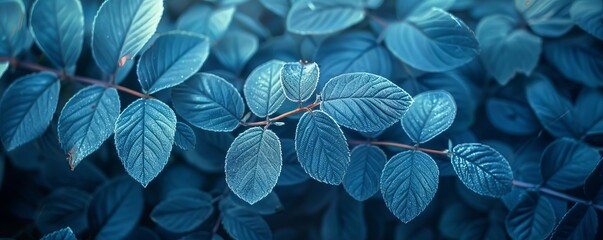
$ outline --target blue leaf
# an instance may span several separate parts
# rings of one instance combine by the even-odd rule
[[[438,188],[439,176],[439,170],[434,160],[428,155],[419,151],[405,151],[392,157],[385,165],[380,182],[380,188],[386,205],[393,214],[399,219],[405,223],[407,223],[419,215],[428,205],[432,200]]]
[[[382,130],[392,125],[399,120],[413,102],[411,96],[398,86],[386,79],[380,76],[368,73],[350,73],[341,75],[331,79],[324,87],[321,94],[322,101],[321,105],[321,109],[333,117],[337,123],[348,128],[364,132],[368,132]]]
[[[479,23],[476,30],[477,38],[481,46],[482,50],[480,57],[485,67],[488,71],[497,81],[501,85],[505,85],[514,78],[517,73],[522,73],[526,75],[530,75],[537,65],[542,51],[542,42],[541,38],[532,34],[528,31],[524,29],[518,29],[518,22],[514,19],[508,16],[502,15],[493,15],[483,18]]]
[[[322,88],[328,80],[341,74],[353,72],[366,72],[389,78],[392,72],[392,59],[387,49],[377,42],[377,37],[368,32],[350,32],[335,35],[322,42],[316,54],[315,61],[320,64],[321,71],[319,87]]]
[[[221,38],[228,28],[233,18],[236,8],[232,6],[221,7],[216,9],[208,5],[197,5],[190,7],[178,18],[177,25],[177,29],[207,35],[212,42]]]
[[[150,49],[143,53],[138,64],[137,71],[138,79],[145,93],[152,94],[158,91],[175,86],[183,82],[194,74],[199,71],[209,54],[209,42],[207,38],[203,36],[184,32],[173,32],[159,36]]]
[[[3,75],[9,67],[10,66],[9,62],[0,62],[0,77],[1,79]]]
[[[259,215],[250,211],[239,208],[230,208],[222,211],[223,216],[222,220],[222,224],[224,228],[229,235],[235,239],[242,239],[257,240],[272,239],[272,233],[269,226],[263,218]]]
[[[576,137],[580,134],[575,133],[573,127],[575,123],[574,117],[571,113],[572,109],[571,103],[566,99],[560,95],[550,81],[544,75],[536,74],[531,76],[531,82],[529,82],[526,88],[526,94],[528,102],[543,127],[550,133],[557,138],[566,137]]]
[[[298,160],[297,153],[295,147],[295,141],[292,139],[281,139],[283,162],[282,170],[277,183],[278,186],[286,186],[299,184],[304,182],[310,178],[301,166]]]
[[[210,201],[203,199],[198,199],[187,197],[177,196],[165,200],[156,205],[151,212],[150,216],[153,221],[163,228],[171,232],[180,233],[188,232],[193,230],[202,224],[206,220],[207,220],[213,211],[213,207]]]
[[[447,71],[468,63],[479,53],[479,45],[472,30],[467,26],[460,19],[441,9],[434,8],[422,15],[412,17],[405,21],[393,23],[388,26],[385,31],[385,42],[388,49],[399,59],[413,67],[423,71],[438,72]],[[419,58],[415,56],[424,56]]]
[[[244,93],[247,104],[252,112],[259,117],[265,117],[272,114],[278,110],[285,100],[285,97],[283,88],[283,84],[281,80],[281,70],[285,62],[274,60],[268,62],[255,68],[248,76],[244,86]]]
[[[2,141],[6,150],[10,151],[42,135],[49,125],[57,106],[59,96],[60,82],[56,75],[51,73],[43,72],[22,77],[14,81],[5,91],[0,102],[0,133]]]
[[[453,97],[448,92],[440,90],[435,90],[422,93],[414,97],[414,101],[402,118],[402,125],[404,130],[414,143],[424,143],[432,139],[449,128],[454,121],[456,114],[457,107]]]
[[[540,128],[538,121],[533,113],[527,104],[499,98],[491,98],[486,103],[486,111],[489,121],[498,129],[507,134],[523,136],[537,132]]]
[[[144,203],[142,188],[130,179],[126,177],[119,177],[108,182],[102,186],[94,193],[93,198],[89,205],[88,212],[88,221],[90,228],[96,239],[117,239],[125,237],[136,225],[143,211]]]
[[[66,228],[61,229],[51,233],[42,237],[41,240],[77,240],[76,236],[75,236],[70,227],[66,227]]]
[[[405,19],[409,17],[421,15],[426,13],[430,11],[433,7],[444,9],[444,10],[450,8],[455,2],[455,0],[397,0],[395,6],[397,15],[399,19]]]
[[[246,209],[257,213],[263,215],[269,215],[281,212],[284,208],[277,194],[273,191],[265,197],[252,205],[246,202],[235,195],[231,194],[229,199],[235,204]]]
[[[185,151],[187,150],[194,149],[196,144],[196,139],[197,139],[193,130],[193,129],[184,123],[180,122],[177,122],[175,135],[174,140],[175,144],[180,148]]]
[[[555,41],[545,44],[545,58],[552,64],[568,79],[591,87],[603,87],[603,48],[600,43],[601,41],[586,35],[573,37]]]
[[[570,14],[573,21],[576,25],[597,38],[603,41],[603,3],[599,0],[575,0],[572,5],[570,9]]]
[[[357,201],[345,194],[339,194],[328,207],[322,219],[321,234],[322,239],[367,239],[367,225],[364,213],[364,208],[362,203]]]
[[[177,86],[172,89],[172,99],[174,108],[177,113],[194,126],[205,130],[221,132],[229,132],[238,127],[245,110],[245,106],[243,100],[238,91],[234,86],[219,76],[207,73],[200,73],[193,76],[183,83]]]
[[[498,152],[489,146],[477,143],[467,143],[457,145],[453,148],[451,157],[453,168],[463,183],[471,190],[481,195],[493,197],[500,197],[511,191],[513,176],[510,165],[504,157]]]
[[[571,240],[591,239],[595,239],[598,231],[598,225],[599,221],[598,219],[598,215],[596,211],[593,207],[589,207],[585,215],[578,224],[577,229],[576,227],[571,235]],[[580,204],[575,204],[578,205]]]
[[[174,140],[176,124],[176,116],[170,107],[160,101],[155,99],[138,99],[129,105],[118,117],[115,129],[115,142],[117,153],[129,175],[146,187],[148,183],[158,175],[167,163],[172,147]]]
[[[30,28],[33,36],[38,46],[55,65],[70,72],[74,72],[76,64],[82,50],[84,37],[84,19],[82,7],[80,1],[76,0],[57,1],[55,0],[36,0],[32,7],[31,13]]]
[[[575,115],[576,120],[582,128],[580,132],[581,132],[583,136],[592,136],[600,134],[603,134],[603,93],[601,90],[597,90],[588,88],[584,88],[577,98],[574,107],[573,111]]]
[[[30,39],[30,33],[23,23],[27,22],[26,18],[25,7],[23,4],[22,0],[4,0],[0,2],[0,39],[3,39],[3,43],[0,46],[0,56],[16,56],[23,50],[29,47],[27,43]]]
[[[90,86],[81,90],[72,97],[66,104],[61,112],[58,123],[58,136],[62,148],[68,155],[68,160],[72,169],[73,169],[86,157],[98,149],[113,133],[115,123],[120,112],[120,100],[116,88],[107,88],[100,86]]]
[[[295,136],[295,143],[299,162],[306,172],[310,176],[318,181],[333,185],[339,185],[343,179],[350,162],[350,154],[345,136],[332,117],[322,111],[309,111],[304,114],[297,125]]]
[[[240,31],[228,31],[224,35],[214,47],[212,52],[223,66],[230,71],[237,73],[239,73],[251,58],[257,51],[259,47],[259,41],[256,36],[246,32]]]
[[[598,223],[597,214],[595,210],[587,205],[579,204],[575,204],[563,217],[555,228],[550,237],[551,240],[574,239],[595,239],[595,235]]]
[[[521,0],[515,0],[515,5],[517,10],[522,13],[525,20],[529,25],[532,31],[541,36],[546,37],[558,37],[569,31],[573,26],[569,11],[573,1],[571,0],[551,0],[543,1]]]
[[[278,136],[270,130],[259,127],[253,127],[240,134],[233,142],[227,153],[225,166],[226,174],[226,181],[229,187],[236,195],[250,204],[254,204],[269,194],[275,186],[281,171],[282,163],[281,146]]]
[[[308,0],[299,0],[292,5],[287,15],[286,22],[286,26],[287,30],[293,33],[304,35],[313,35],[334,33],[345,29],[363,20],[365,16],[365,12],[362,5],[359,1],[339,0],[322,1]]]
[[[73,188],[61,188],[54,191],[48,196],[44,200],[41,205],[42,209],[36,220],[37,227],[44,233],[48,233],[66,226],[71,227],[75,233],[80,233],[88,228],[86,213],[87,207],[92,197],[86,192]]]
[[[555,225],[555,215],[553,207],[547,198],[539,196],[538,193],[532,192],[526,192],[522,194],[519,202],[511,211],[508,215],[505,222],[506,223],[507,231],[513,239],[545,239],[552,231]]]
[[[292,62],[294,63],[287,63],[282,67],[281,74],[282,83],[285,95],[289,100],[302,102],[308,100],[312,95],[317,87],[319,76],[319,66],[315,63],[304,64],[306,63]]]
[[[568,190],[582,185],[584,181],[595,168],[599,161],[600,157],[597,151],[582,143],[571,139],[564,138],[555,141],[548,146],[542,154],[541,165],[541,170],[544,184],[553,188],[561,190]]]
[[[381,173],[387,160],[387,157],[383,151],[378,147],[372,145],[362,144],[364,145],[359,145],[352,149],[350,165],[344,177],[343,184],[346,191],[355,199],[359,201],[365,201],[374,195],[379,189],[379,181]]]
[[[129,60],[133,59],[155,32],[159,22],[163,13],[163,0],[106,0],[100,7],[94,19],[93,25],[91,45],[93,57],[100,69],[109,74],[113,74]]]

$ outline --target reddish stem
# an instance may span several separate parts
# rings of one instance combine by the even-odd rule
[[[424,152],[436,154],[449,156],[450,154],[449,152],[445,151],[436,150],[423,148],[409,145],[405,144],[391,142],[377,141],[349,141],[349,143],[354,145],[367,144],[386,146],[396,147],[401,148],[412,150],[419,150]]]
[[[284,118],[292,115],[306,111],[310,111],[314,108],[320,105],[322,103],[319,101],[305,107],[301,107],[291,111],[282,114],[273,118],[263,121],[247,123],[241,123],[241,125],[246,126],[262,126],[267,125]]]

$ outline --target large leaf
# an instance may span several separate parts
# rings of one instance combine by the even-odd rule
[[[214,8],[208,5],[202,4],[190,7],[178,18],[177,25],[177,29],[194,32],[208,36],[211,41],[216,41],[226,32],[233,18],[236,8],[233,6],[227,6],[218,8]]]
[[[561,190],[568,190],[582,185],[584,181],[595,168],[599,162],[600,156],[595,150],[580,142],[565,138],[557,140],[549,145],[542,154],[541,165],[541,171],[544,183],[553,188]]]
[[[362,5],[359,1],[341,0],[299,0],[292,5],[287,15],[286,22],[286,26],[287,30],[293,33],[304,35],[308,35],[327,34],[337,32],[347,28],[363,20],[365,16],[365,12]]]
[[[155,32],[159,22],[163,13],[163,0],[106,0],[100,7],[94,19],[92,33],[91,47],[93,56],[98,66],[107,74],[113,74],[129,60],[133,59]]]
[[[28,30],[23,23],[27,22],[26,18],[25,7],[22,0],[2,0],[0,3],[0,39],[3,39],[0,45],[0,56],[16,56],[25,48],[29,47],[28,41],[31,44],[31,39]]]
[[[184,123],[180,122],[178,122],[176,126],[176,130],[174,139],[174,143],[180,148],[185,151],[190,149],[194,149],[196,144],[196,136],[193,129]]]
[[[337,123],[352,129],[364,132],[368,132],[382,130],[392,125],[399,120],[413,102],[411,96],[398,86],[386,79],[380,76],[368,73],[350,73],[341,75],[331,79],[324,87],[321,94],[322,101],[321,105],[321,109],[333,117]]]
[[[532,31],[533,31],[541,36],[548,37],[558,37],[569,31],[573,26],[569,11],[573,1],[571,0],[550,0],[544,1],[522,0],[515,0],[515,5],[517,10],[522,13],[525,20],[529,25]]]
[[[257,240],[272,239],[272,233],[269,226],[263,218],[259,215],[250,211],[239,208],[230,208],[222,211],[223,216],[222,220],[222,224],[227,233],[231,236],[236,239],[242,239]]]
[[[580,134],[574,132],[574,117],[571,113],[572,109],[571,103],[565,98],[560,95],[550,81],[545,76],[538,74],[536,74],[531,77],[531,81],[526,88],[526,94],[529,105],[535,113],[541,124],[547,131],[557,138],[566,137],[576,137]]]
[[[66,228],[61,229],[46,235],[41,238],[41,240],[77,240],[77,239],[75,235],[72,231],[70,227],[66,227]]]
[[[30,27],[33,37],[40,48],[55,65],[73,73],[76,64],[81,52],[84,38],[84,19],[82,7],[80,1],[76,0],[57,1],[55,0],[38,0],[32,5]]]
[[[163,228],[171,232],[182,233],[191,231],[199,226],[212,214],[213,210],[211,202],[204,199],[200,199],[182,196],[176,196],[165,200],[156,205],[153,209],[150,216],[153,221]]]
[[[534,192],[525,192],[522,195],[518,204],[511,210],[506,219],[506,223],[507,231],[513,239],[545,239],[552,231],[556,223],[555,219],[556,219],[553,207],[550,202],[546,197],[543,197]]]
[[[304,114],[297,125],[295,136],[295,144],[299,162],[306,172],[313,178],[321,182],[334,185],[338,185],[342,182],[350,162],[350,154],[344,134],[333,118],[323,111],[309,111]]]
[[[177,86],[172,89],[172,99],[174,108],[177,113],[194,126],[206,130],[221,132],[228,132],[232,131],[239,125],[245,110],[245,106],[243,100],[238,91],[232,84],[220,77],[209,73],[200,73],[193,76],[183,83]]]
[[[328,207],[322,219],[321,234],[322,239],[367,239],[367,226],[366,219],[364,215],[364,208],[362,203],[355,200],[345,194],[339,194],[337,198],[333,199],[331,203]]]
[[[129,105],[118,117],[115,129],[115,142],[117,153],[129,175],[146,187],[148,183],[158,175],[167,163],[172,147],[174,140],[176,124],[176,117],[171,108],[162,102],[155,99],[138,99]]]
[[[125,177],[119,177],[103,185],[94,193],[93,198],[88,207],[88,221],[90,228],[96,239],[113,239],[125,237],[136,225],[142,213],[144,205],[143,193],[142,188],[129,178]]]
[[[603,86],[603,47],[600,40],[584,34],[580,36],[567,38],[545,44],[545,58],[550,62],[566,77],[570,80],[592,87],[599,87]]]
[[[374,195],[379,189],[379,180],[385,164],[387,157],[383,151],[378,147],[371,145],[363,144],[365,145],[360,145],[352,149],[350,165],[344,177],[343,184],[346,191],[355,199],[359,201],[363,201],[368,199]]]
[[[368,72],[388,78],[392,72],[392,58],[386,48],[377,42],[377,37],[368,32],[350,32],[335,35],[322,42],[317,50],[315,59],[320,65],[321,70],[319,87],[322,88],[329,79],[341,74],[353,72]]]
[[[285,100],[283,85],[281,79],[281,69],[286,62],[276,60],[272,60],[254,69],[248,76],[244,86],[244,95],[251,112],[252,112],[259,117],[265,117],[272,114],[278,110]]]
[[[386,164],[381,177],[380,186],[384,201],[391,212],[398,218],[406,224],[420,214],[428,205],[434,197],[438,187],[439,177],[439,170],[434,160],[428,155],[419,151],[405,151],[392,157]]]
[[[472,30],[456,17],[441,9],[437,8],[433,8],[424,14],[412,17],[407,20],[390,24],[385,31],[385,43],[389,50],[399,59],[413,67],[423,71],[438,72],[447,71],[468,63],[479,53],[479,45]]]
[[[14,81],[5,91],[0,102],[0,131],[1,139],[6,150],[10,151],[38,137],[44,133],[49,125],[57,106],[59,96],[60,82],[56,75],[51,73],[43,72],[22,77]]]
[[[416,143],[424,143],[432,139],[446,130],[451,126],[455,118],[457,109],[455,101],[451,94],[445,91],[439,90],[435,90],[422,93],[414,97],[414,101],[408,110],[404,115],[402,119],[402,127],[409,137]]]
[[[48,233],[69,225],[76,233],[80,233],[87,229],[88,225],[86,215],[87,208],[91,198],[90,194],[74,188],[62,188],[54,191],[48,196],[44,200],[41,205],[41,210],[36,220],[37,227],[44,233]]]
[[[537,65],[542,51],[542,40],[525,29],[517,29],[518,22],[514,19],[508,16],[502,15],[494,15],[483,18],[479,23],[476,30],[477,38],[481,46],[482,50],[480,57],[485,67],[492,76],[496,79],[499,84],[504,85],[514,78],[517,73],[522,73],[526,75],[530,75]]]
[[[185,81],[199,70],[205,61],[209,54],[209,42],[207,38],[201,35],[182,32],[173,32],[159,36],[151,48],[142,54],[137,70],[138,79],[145,93],[151,94],[161,90],[175,86]]]
[[[240,72],[258,49],[259,45],[259,40],[255,35],[241,31],[229,31],[224,34],[220,41],[216,44],[212,50],[212,52],[218,60],[226,69],[236,73]]]
[[[511,191],[513,176],[511,168],[506,159],[498,152],[489,146],[477,143],[467,143],[456,145],[452,150],[451,160],[454,170],[461,180],[468,188],[477,193],[485,196],[500,197]]]
[[[278,136],[270,130],[259,127],[255,127],[249,129],[242,133],[236,138],[227,152],[225,165],[226,175],[226,181],[230,189],[239,197],[249,203],[253,204],[265,197],[270,193],[276,184],[281,171],[282,164],[281,145]]]
[[[315,63],[310,63],[306,64],[297,62],[287,63],[283,66],[281,73],[281,78],[285,96],[290,100],[302,102],[308,100],[312,95],[316,89],[319,78],[319,66]]]
[[[116,120],[120,112],[120,103],[119,96],[115,88],[107,88],[100,86],[90,86],[81,90],[77,93],[67,102],[62,111],[58,123],[58,136],[63,150],[68,153],[68,160],[72,169],[73,169],[86,157],[98,149],[102,144],[106,140],[113,134]]]
[[[576,25],[597,38],[603,41],[603,2],[599,0],[575,0],[570,9],[570,14],[573,21]]]

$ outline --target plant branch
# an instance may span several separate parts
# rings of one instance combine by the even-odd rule
[[[62,79],[67,79],[72,80],[78,82],[85,83],[93,85],[98,85],[106,87],[113,87],[123,92],[142,98],[150,98],[150,96],[132,89],[115,84],[95,79],[74,75],[68,75],[63,71],[58,70],[50,68],[37,64],[33,63],[21,62],[14,58],[10,58],[0,57],[0,62],[8,61],[12,67],[18,67],[34,71],[42,72],[43,71],[50,72],[54,73]]]
[[[314,103],[305,107],[301,107],[288,112],[282,114],[273,118],[270,118],[264,121],[254,122],[248,123],[242,122],[241,125],[244,126],[263,126],[268,125],[274,122],[289,116],[306,111],[310,111],[314,108],[320,105],[321,103],[322,102],[318,101]]]
[[[429,153],[442,155],[449,156],[452,154],[450,152],[430,149],[418,147],[419,146],[413,146],[405,144],[391,142],[377,141],[361,141],[354,140],[348,142],[353,145],[368,144],[386,146],[395,147],[412,150],[418,150]]]
[[[600,211],[603,211],[603,206],[591,202],[583,199],[577,198],[567,194],[560,192],[556,191],[552,189],[529,183],[517,180],[513,180],[513,185],[520,188],[528,190],[532,189],[553,197],[563,200],[571,201],[577,203],[586,205],[591,206]]]

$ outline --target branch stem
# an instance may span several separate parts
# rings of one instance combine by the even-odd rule
[[[528,190],[532,189],[553,197],[563,200],[574,202],[579,204],[583,204],[589,206],[591,206],[600,211],[603,211],[603,206],[598,204],[593,203],[589,201],[572,196],[561,192],[556,191],[552,189],[529,183],[518,180],[513,180],[513,185],[519,188]]]
[[[242,126],[263,126],[268,125],[274,122],[289,116],[306,111],[310,111],[314,108],[320,105],[321,103],[322,102],[318,101],[314,103],[305,107],[300,107],[291,111],[282,114],[273,118],[270,118],[264,121],[255,122],[247,123],[241,123]]]
[[[414,150],[418,150],[429,153],[442,155],[449,156],[450,154],[449,152],[445,151],[436,150],[418,147],[419,146],[413,146],[405,144],[391,142],[379,141],[359,141],[355,140],[353,141],[349,141],[349,143],[353,145],[368,144],[384,146],[396,147],[405,149]]]

